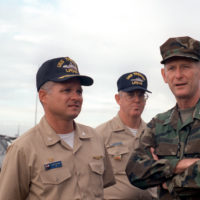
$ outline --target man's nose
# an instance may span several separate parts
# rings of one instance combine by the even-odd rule
[[[179,68],[177,68],[175,72],[176,79],[177,78],[183,77],[182,76],[182,70]]]
[[[82,96],[80,94],[75,91],[71,93],[71,98],[76,99],[80,98]]]
[[[133,100],[137,102],[140,101],[140,97],[139,94],[135,94],[133,99],[135,99]]]

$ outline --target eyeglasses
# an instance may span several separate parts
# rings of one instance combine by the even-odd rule
[[[137,97],[140,101],[146,101],[148,98],[148,94],[141,91],[133,91],[131,92],[123,92],[124,96],[126,99],[127,100],[129,101],[136,100]]]

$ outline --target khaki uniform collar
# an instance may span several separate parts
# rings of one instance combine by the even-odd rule
[[[126,126],[124,125],[119,116],[119,114],[117,114],[114,118],[114,122],[116,123],[112,123],[112,126],[114,127],[112,127],[115,132],[124,131],[125,129],[127,130]],[[138,129],[138,133],[142,132],[142,129],[143,131],[146,126],[146,124],[141,118],[141,122],[140,125]]]
[[[113,122],[115,122],[111,124],[112,128],[113,131],[116,132],[124,131],[125,130],[125,126],[121,120],[119,116],[119,114],[118,114],[113,118]]]
[[[88,139],[93,137],[93,134],[90,132],[85,132],[81,129],[80,124],[74,122],[75,131],[75,135],[76,133],[78,135],[80,139]]]
[[[82,131],[84,130],[80,127],[82,126],[74,122],[75,131],[74,140],[74,146],[73,151],[74,153],[78,151],[82,145],[84,140],[88,140],[94,136],[88,131],[89,132]]]
[[[39,130],[41,137],[42,135],[43,140],[46,145],[46,146],[50,146],[55,144],[61,140],[59,136],[56,133],[50,126],[47,121],[45,117],[42,117],[42,118],[37,126],[38,132]],[[74,122],[75,132],[75,137],[78,136],[78,138],[83,139],[88,139],[94,136],[91,133],[82,131],[79,125],[80,124],[78,124]]]
[[[43,140],[46,145],[46,146],[50,146],[55,144],[56,143],[60,141],[60,137],[58,136],[54,130],[54,129],[51,128],[47,121],[45,117],[42,117],[42,118],[37,126],[37,127],[39,131],[41,136],[42,136]]]

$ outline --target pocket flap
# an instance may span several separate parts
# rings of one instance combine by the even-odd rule
[[[90,162],[89,165],[92,171],[100,175],[103,175],[104,171],[104,168],[103,163],[97,162]]]
[[[41,179],[44,184],[59,184],[68,179],[71,177],[71,174],[68,169],[61,167],[62,168],[58,168],[46,171],[42,171],[40,174]]]
[[[107,148],[108,154],[113,155],[120,155],[129,153],[129,151],[128,147],[124,146],[119,146],[115,147]]]

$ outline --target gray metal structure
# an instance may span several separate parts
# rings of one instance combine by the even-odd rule
[[[11,142],[17,138],[18,137],[13,137],[5,135],[0,135],[0,168],[1,170],[2,163],[7,150],[7,148]]]

